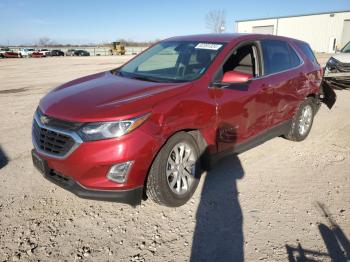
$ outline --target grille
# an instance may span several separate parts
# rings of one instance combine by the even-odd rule
[[[57,156],[63,156],[68,153],[70,149],[74,146],[75,142],[71,137],[48,129],[43,127],[40,127],[34,119],[33,124],[33,138],[35,142],[39,149],[47,153]]]
[[[62,186],[69,186],[70,182],[70,179],[68,177],[64,176],[56,171],[52,169],[49,170],[51,171],[47,174],[48,178],[49,178],[55,181],[61,185]]]
[[[350,64],[348,63],[340,63],[340,62],[336,64],[336,67],[339,72],[350,72]]]
[[[336,89],[349,89],[350,87],[350,79],[343,79],[339,80],[329,79],[331,80],[327,80],[327,81],[330,85]]]

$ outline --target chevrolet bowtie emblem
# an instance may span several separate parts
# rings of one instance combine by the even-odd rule
[[[46,124],[48,124],[50,120],[48,117],[44,116],[40,116],[40,122],[45,125]]]

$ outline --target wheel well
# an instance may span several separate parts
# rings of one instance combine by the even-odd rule
[[[204,151],[205,151],[207,147],[207,143],[203,137],[200,131],[195,129],[193,130],[182,130],[184,131],[191,135],[195,140],[200,150],[201,155]]]
[[[185,129],[181,130],[178,130],[166,139],[165,141],[153,158],[150,166],[145,177],[144,182],[143,199],[146,200],[147,198],[146,192],[147,182],[149,174],[149,172],[154,161],[161,148],[165,145],[168,140],[177,133],[181,132],[185,132],[189,134],[193,137],[197,144],[199,148],[200,152],[200,159],[203,169],[207,170],[209,167],[208,163],[209,155],[207,152],[207,144],[204,138],[201,133],[198,129]]]
[[[316,104],[319,104],[320,102],[320,98],[319,94],[311,93],[307,95],[306,98],[313,98],[314,99]]]
[[[305,98],[311,98],[313,99],[315,114],[317,113],[321,106],[321,101],[322,101],[319,94],[316,94],[312,93],[310,94]]]

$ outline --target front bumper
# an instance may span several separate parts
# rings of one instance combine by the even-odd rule
[[[66,177],[51,169],[49,172],[44,174],[44,177],[51,182],[69,191],[79,197],[87,199],[106,201],[110,201],[124,203],[134,206],[141,204],[141,202],[143,191],[143,186],[131,189],[125,190],[98,190],[90,189],[86,188],[77,182],[72,179],[73,178]]]
[[[34,147],[33,154],[37,155],[46,164],[45,172],[41,171],[48,180],[70,191],[80,197],[94,199],[120,202],[135,205],[141,202],[143,187],[147,174],[155,155],[158,151],[160,145],[159,138],[153,135],[148,128],[148,123],[130,133],[125,135],[120,138],[78,143],[74,150],[70,150],[62,155],[54,155],[39,147],[33,136]],[[123,183],[117,183],[108,179],[107,175],[113,165],[127,162],[133,160],[133,164],[128,172],[127,181]],[[49,135],[52,136],[52,132],[56,134],[73,137],[71,134],[59,128],[53,128],[44,124],[39,127],[49,130]],[[35,139],[42,139],[40,136]],[[34,121],[40,121],[35,118]]]
[[[51,168],[45,160],[40,158],[42,161],[40,169],[35,162],[38,161],[38,155],[33,148],[32,154],[34,165],[46,179],[60,187],[69,191],[79,197],[87,199],[106,201],[110,201],[124,203],[134,206],[141,204],[141,201],[143,193],[143,186],[139,186],[134,188],[122,190],[103,190],[87,188],[76,181],[71,177],[66,176]]]
[[[324,81],[326,81],[332,88],[339,89],[349,89],[350,87],[350,70],[349,72],[347,67],[346,70],[344,70],[340,71],[337,67],[333,70],[332,71],[327,68],[329,67],[326,67],[324,71]]]

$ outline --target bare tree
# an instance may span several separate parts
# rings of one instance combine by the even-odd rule
[[[224,31],[226,20],[226,15],[224,10],[212,10],[206,14],[205,20],[206,22],[206,27],[211,31],[215,33],[221,33]]]
[[[46,46],[50,44],[51,42],[50,38],[44,36],[44,37],[39,38],[38,43],[39,46]]]

